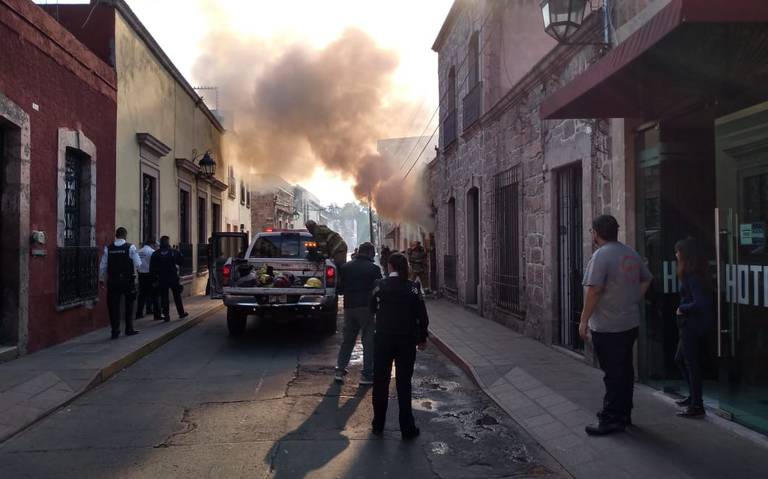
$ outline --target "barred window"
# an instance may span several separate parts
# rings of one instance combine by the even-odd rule
[[[68,148],[66,152],[64,180],[64,246],[80,246],[80,234],[82,210],[81,206],[82,172],[82,158],[76,154],[74,150]]]
[[[522,312],[520,297],[521,279],[520,223],[521,219],[520,204],[519,167],[515,166],[494,176],[494,245],[498,259],[493,265],[493,292],[497,307],[517,313]]]

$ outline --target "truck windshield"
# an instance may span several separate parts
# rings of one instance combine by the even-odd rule
[[[296,234],[283,234],[279,235],[264,235],[257,238],[251,251],[250,258],[302,258],[306,257],[308,251],[306,245],[307,241],[312,241],[311,237],[306,237]]]

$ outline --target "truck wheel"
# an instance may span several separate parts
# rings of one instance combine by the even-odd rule
[[[337,332],[337,313],[335,310],[334,312],[324,313],[321,319],[321,329],[324,334],[333,335]]]
[[[227,325],[230,336],[238,336],[243,334],[245,330],[247,321],[247,315],[245,311],[240,310],[233,308],[227,308]]]

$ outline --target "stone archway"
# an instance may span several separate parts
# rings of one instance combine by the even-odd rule
[[[30,122],[28,114],[0,91],[0,127],[2,131],[0,147],[0,232],[0,264],[4,265],[0,272],[0,347],[4,346],[5,356],[14,357],[25,352],[28,339],[28,307],[30,211]],[[7,358],[0,354],[0,361]]]

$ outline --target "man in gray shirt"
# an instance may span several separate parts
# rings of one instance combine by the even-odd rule
[[[604,373],[605,393],[602,411],[598,412],[599,424],[586,426],[586,432],[591,435],[602,435],[620,431],[631,424],[631,416],[634,380],[633,349],[638,333],[640,318],[640,302],[652,281],[652,275],[637,252],[617,240],[619,225],[614,216],[602,215],[594,220],[592,226],[593,240],[598,247],[589,262],[584,276],[585,298],[579,329],[581,337],[586,339],[590,331],[596,356]]]

